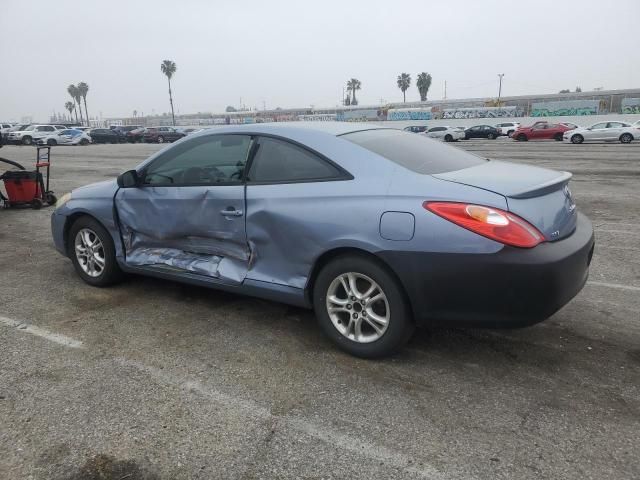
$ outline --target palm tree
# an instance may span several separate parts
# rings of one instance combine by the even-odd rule
[[[426,72],[423,72],[418,75],[416,83],[417,87],[419,91],[420,97],[423,102],[427,100],[427,94],[432,82],[432,78],[430,74]]]
[[[351,91],[352,92],[352,96],[351,105],[357,105],[358,103],[356,97],[356,90],[360,90],[361,88],[361,83],[358,79],[352,78],[347,82],[347,92]]]
[[[82,82],[78,83],[77,88],[79,94],[82,98],[84,102],[85,114],[87,122],[87,126],[89,126],[89,117],[87,109],[86,101],[86,97],[89,90],[89,86],[86,82]]]
[[[406,102],[406,91],[410,86],[411,82],[411,78],[409,74],[405,73],[401,73],[397,78],[397,84],[398,88],[400,88],[403,93],[403,102]]]
[[[71,119],[72,117],[73,111],[75,107],[75,105],[73,102],[67,101],[65,104],[65,109],[69,111],[70,115]]]
[[[170,81],[172,77],[175,73],[177,69],[175,62],[168,60],[164,60],[161,65],[161,69],[162,73],[166,75],[168,80],[169,89],[169,93],[172,116],[173,125],[175,126],[175,121],[174,108],[172,98],[171,84]]]
[[[76,107],[75,109],[75,104],[78,97],[77,87],[75,85],[71,84],[67,87],[67,91],[74,101],[74,108],[75,112],[76,122],[78,122],[78,115]]]

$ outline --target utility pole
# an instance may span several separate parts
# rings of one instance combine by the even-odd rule
[[[447,82],[445,79],[444,84],[444,93],[443,100],[446,100],[447,98]]]
[[[499,80],[499,88],[498,97],[497,106],[500,107],[500,102],[502,85],[502,81],[504,74],[505,73],[500,73],[502,74],[498,74]]]

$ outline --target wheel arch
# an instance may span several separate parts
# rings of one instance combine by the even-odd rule
[[[415,323],[415,313],[406,288],[399,276],[391,266],[379,256],[372,252],[362,248],[350,246],[332,248],[322,253],[315,261],[310,271],[304,293],[306,301],[313,307],[313,290],[317,276],[324,266],[336,258],[345,255],[351,255],[363,257],[373,261],[386,270],[397,282],[404,296],[410,311],[412,319]]]

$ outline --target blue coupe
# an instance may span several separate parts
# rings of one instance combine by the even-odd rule
[[[250,295],[314,309],[321,327],[336,344],[353,355],[372,358],[392,354],[408,340],[416,325],[437,323],[452,326],[518,327],[543,321],[567,303],[585,284],[595,243],[590,221],[577,211],[569,187],[570,173],[482,158],[418,134],[363,123],[301,122],[219,127],[184,138],[115,179],[79,188],[61,198],[51,219],[55,248],[71,259],[79,276],[88,284],[101,287],[119,281],[125,272],[147,275]]]

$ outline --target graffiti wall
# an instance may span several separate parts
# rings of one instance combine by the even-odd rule
[[[354,109],[352,110],[347,110],[341,111],[336,114],[336,120],[339,121],[357,122],[376,121],[381,121],[387,119],[385,114],[382,110],[378,109]]]
[[[534,117],[559,116],[570,116],[593,115],[597,115],[599,112],[600,102],[597,100],[565,100],[563,101],[552,101],[548,102],[532,103],[531,116]]]
[[[622,114],[640,114],[640,98],[624,98],[622,101]]]
[[[505,106],[503,107],[478,107],[456,108],[444,109],[442,112],[442,118],[447,119],[485,118],[519,117],[523,115],[523,111],[520,107],[514,106]]]
[[[419,109],[389,109],[387,113],[387,120],[395,121],[408,120],[431,120],[433,117],[431,110]]]
[[[336,121],[337,115],[335,114],[311,114],[309,115],[298,115],[297,119],[300,121]]]

